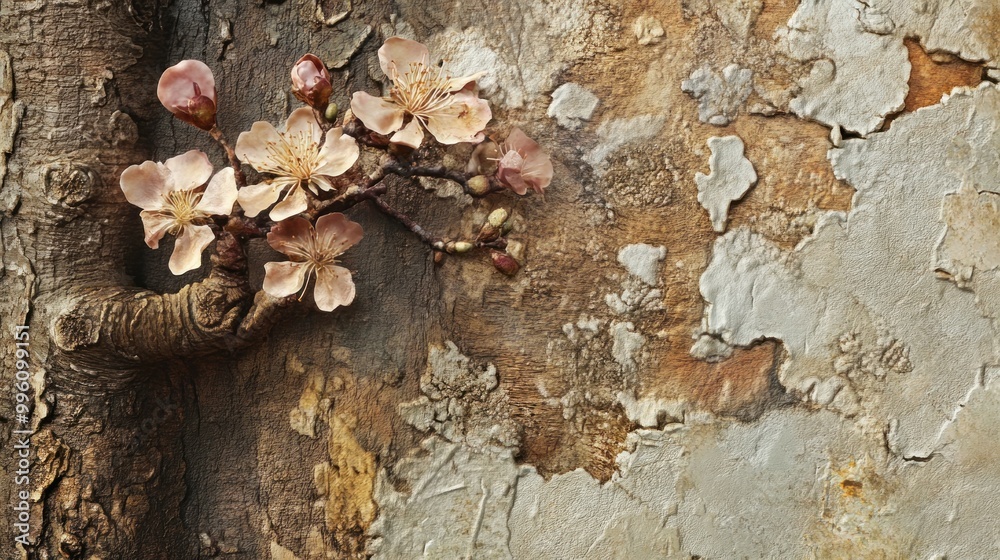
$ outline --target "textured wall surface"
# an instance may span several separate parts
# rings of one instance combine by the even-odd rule
[[[402,2],[393,30],[416,34],[464,68],[492,67],[484,92],[546,140],[563,166],[548,202],[533,213],[578,213],[579,228],[528,232],[530,267],[513,287],[522,302],[545,300],[544,313],[516,303],[507,314],[532,327],[523,340],[504,340],[506,357],[477,361],[484,343],[431,342],[418,398],[398,407],[405,421],[428,435],[416,450],[379,474],[372,494],[379,513],[369,530],[376,558],[983,558],[1000,556],[996,422],[1000,409],[997,384],[1000,163],[1000,5],[992,0],[966,2],[689,0],[616,5],[588,2],[518,3],[518,9],[467,12],[427,33],[413,29],[435,15],[420,2]],[[558,269],[574,259],[577,271]]]

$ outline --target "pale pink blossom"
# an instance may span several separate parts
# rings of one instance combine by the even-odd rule
[[[550,158],[540,147],[537,143],[526,136],[519,128],[515,128],[510,133],[505,143],[501,146],[497,172],[498,179],[516,193],[523,196],[529,188],[540,194],[544,194],[544,189],[549,185],[553,176],[553,166]]]
[[[228,167],[212,176],[212,166],[207,156],[198,150],[192,150],[161,163],[150,161],[128,167],[121,175],[120,184],[127,201],[143,209],[140,213],[145,233],[145,241],[150,248],[157,249],[160,239],[168,233],[177,237],[169,263],[169,270],[177,276],[200,266],[202,252],[216,238],[209,224],[213,215],[230,215],[237,197],[237,189],[233,169]]]
[[[394,36],[386,40],[378,52],[382,70],[392,83],[388,98],[378,98],[361,91],[354,93],[351,103],[352,112],[371,130],[382,135],[392,135],[389,141],[415,148],[422,143],[425,128],[441,144],[482,141],[482,132],[492,116],[488,103],[480,98],[469,88],[483,73],[453,79],[443,68],[431,62],[428,49],[420,43]],[[407,115],[410,121],[403,126]]]
[[[250,131],[240,133],[235,150],[237,157],[257,170],[272,177],[264,182],[240,188],[238,201],[248,216],[253,217],[282,198],[271,210],[269,215],[272,220],[279,221],[302,212],[309,207],[305,188],[318,195],[320,190],[333,191],[331,179],[344,173],[354,165],[359,155],[358,145],[353,138],[342,133],[342,128],[334,128],[326,132],[325,140],[311,108],[304,107],[293,111],[282,128],[277,129],[268,122],[255,122]]]
[[[337,265],[337,257],[360,240],[363,233],[361,226],[340,213],[333,213],[319,217],[314,228],[307,219],[300,217],[289,218],[275,225],[267,235],[268,242],[274,249],[287,255],[291,261],[266,263],[263,288],[266,293],[279,298],[299,293],[299,300],[308,288],[310,280],[314,280],[314,298],[318,308],[323,311],[331,311],[337,307],[349,305],[355,297],[355,289],[350,270]]]
[[[184,60],[166,69],[161,76],[157,88],[157,95],[162,105],[178,118],[204,130],[210,130],[216,126],[216,94],[214,77],[210,68],[201,61],[193,60]]]
[[[297,61],[291,70],[292,92],[299,100],[321,111],[327,107],[332,90],[330,75],[325,66],[319,58],[311,54],[306,54]]]

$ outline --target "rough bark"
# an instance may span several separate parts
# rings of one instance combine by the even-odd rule
[[[317,35],[349,57],[369,34],[360,17],[345,37],[324,35],[313,6],[263,4],[243,13],[239,4],[75,2],[8,2],[2,7],[5,99],[3,109],[7,164],[3,169],[5,291],[5,329],[30,324],[34,395],[31,539],[35,546],[19,553],[35,558],[192,558],[234,548],[247,559],[267,556],[271,536],[215,545],[235,535],[257,533],[270,515],[259,492],[272,486],[259,479],[224,485],[197,471],[226,462],[219,453],[236,452],[241,458],[224,477],[246,472],[247,451],[255,448],[257,426],[239,434],[229,421],[202,445],[185,443],[186,438],[200,439],[200,403],[240,418],[255,399],[250,392],[235,400],[232,384],[246,386],[249,379],[227,376],[238,351],[257,341],[280,317],[286,305],[255,291],[247,281],[245,259],[229,240],[219,241],[210,269],[175,282],[159,275],[157,258],[147,264],[135,242],[138,222],[116,186],[123,167],[170,152],[182,141],[210,151],[206,141],[176,127],[155,100],[155,82],[162,67],[182,55],[209,58],[221,80],[228,80],[224,121],[233,135],[264,115],[285,111],[286,59],[310,48]],[[225,538],[202,524],[219,516],[218,508],[246,518],[236,527],[227,522]],[[313,493],[309,476],[299,478],[292,487],[301,497]],[[238,38],[246,55],[227,58],[227,51]],[[230,497],[252,488],[250,502],[233,504]],[[279,35],[284,48],[277,52],[267,48]],[[14,365],[13,347],[5,347],[5,362]],[[5,485],[3,497],[13,500],[15,488]],[[4,467],[13,467],[17,460],[5,455]]]

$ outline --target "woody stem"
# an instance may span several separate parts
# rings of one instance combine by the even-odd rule
[[[241,167],[241,165],[233,149],[226,140],[221,130],[217,127],[214,127],[209,131],[211,136],[226,152],[230,165],[234,169],[235,179],[238,186],[242,187],[246,186],[246,179]]]
[[[386,171],[400,177],[407,178],[423,177],[449,180],[461,186],[466,194],[476,198],[481,198],[489,194],[504,190],[503,185],[492,176],[489,180],[489,188],[484,192],[476,193],[469,188],[468,177],[462,172],[449,169],[442,165],[422,166],[410,166],[395,160],[385,166]]]
[[[411,231],[423,242],[435,249],[441,251],[445,250],[445,242],[440,238],[434,236],[406,215],[391,206],[379,197],[374,197],[370,199],[376,208],[384,214],[391,217]]]

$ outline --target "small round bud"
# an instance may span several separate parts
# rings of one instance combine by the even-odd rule
[[[440,266],[443,262],[445,257],[445,253],[440,251],[434,251],[433,260],[434,264]]]
[[[329,122],[334,122],[338,114],[339,108],[336,103],[329,103],[326,108],[324,112],[324,118]]]
[[[501,235],[506,235],[512,231],[514,227],[513,220],[507,220],[503,225],[501,229]]]
[[[467,252],[474,248],[474,244],[467,242],[461,241],[453,243],[452,251],[459,254]]]
[[[490,188],[490,183],[488,178],[483,175],[477,175],[468,180],[467,185],[471,194],[475,196],[482,196],[488,193]]]
[[[506,209],[502,208],[498,208],[490,213],[487,219],[488,223],[494,228],[501,228],[506,221],[509,216],[509,214]]]
[[[510,255],[501,251],[492,250],[490,253],[491,259],[493,264],[496,269],[507,276],[514,276],[518,271],[520,267],[519,262]]]

